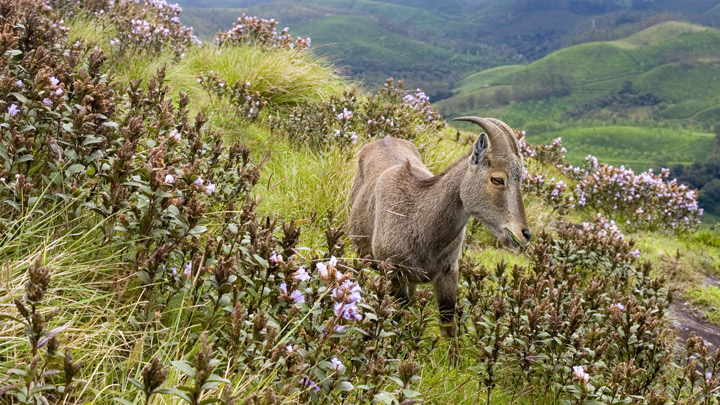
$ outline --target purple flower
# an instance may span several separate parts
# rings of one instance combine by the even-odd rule
[[[287,284],[285,283],[281,283],[279,286],[279,290],[280,290],[282,295],[287,295]]]
[[[329,262],[328,261],[328,266],[333,267],[337,266],[337,262],[338,262],[337,258],[333,255],[332,255]]]
[[[43,102],[46,106],[52,106],[53,104],[52,100],[49,98],[45,98],[44,97]]]
[[[340,316],[347,320],[355,320],[359,321],[362,320],[362,315],[360,315],[359,311],[355,303],[350,303],[336,302],[334,306],[334,312],[336,316]]]
[[[55,92],[56,95],[60,96],[64,93],[62,89],[63,88],[58,88]]]
[[[25,87],[24,86],[24,85],[22,81],[23,80],[18,80],[15,82],[15,86],[19,88]]]
[[[206,194],[210,195],[211,194],[216,190],[216,185],[213,183],[209,183],[205,190]]]
[[[290,298],[297,304],[303,303],[305,302],[305,298],[301,291],[297,290],[295,290],[291,293]]]
[[[187,264],[184,270],[183,275],[186,277],[190,277],[192,274],[192,264],[191,262]]]
[[[301,381],[304,385],[308,386],[316,392],[318,392],[320,391],[320,387],[313,381],[310,379],[306,377],[301,380]]]
[[[710,385],[712,381],[712,373],[708,371],[705,375],[705,380],[707,385]]]
[[[334,357],[334,358],[331,359],[332,367],[335,371],[342,372],[340,371],[344,369],[344,366],[341,361]]]
[[[49,79],[50,83],[53,88],[57,86],[59,84],[59,80],[56,77],[52,76]]]
[[[200,177],[198,177],[193,183],[194,185],[198,187],[202,186],[204,182],[202,178]]]
[[[336,325],[334,329],[335,332],[340,333],[344,332],[345,328],[345,326],[343,325]]]
[[[286,347],[286,351],[289,353],[292,353],[293,351],[294,350],[292,345],[290,344],[289,343]]]
[[[306,281],[310,279],[310,276],[302,265],[292,274],[294,279],[303,282],[301,281]]]
[[[362,298],[360,294],[361,288],[358,284],[350,280],[345,280],[340,286],[332,290],[332,295],[336,300],[344,302],[350,304],[355,304],[359,302]]]
[[[171,269],[173,276],[176,276],[177,274],[177,268],[175,267],[171,267]]]
[[[625,308],[623,304],[619,302],[616,305],[617,308],[621,311],[623,311]]]
[[[16,104],[12,104],[8,107],[7,111],[10,115],[11,117],[15,117],[17,114],[19,110]]]
[[[171,174],[167,174],[164,179],[165,183],[169,184],[173,184],[175,180],[175,177]]]
[[[318,262],[316,265],[316,267],[321,278],[326,279],[328,276],[329,275],[327,267],[323,262]]]

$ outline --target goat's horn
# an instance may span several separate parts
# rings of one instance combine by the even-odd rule
[[[474,116],[455,117],[454,121],[463,121],[472,122],[478,125],[484,129],[490,140],[490,142],[493,147],[493,154],[502,154],[511,153],[515,148],[512,147],[510,143],[510,133],[506,134],[507,129],[504,129],[503,126],[507,127],[507,124],[503,123],[502,121],[490,118],[482,118]],[[505,124],[501,126],[499,123]]]

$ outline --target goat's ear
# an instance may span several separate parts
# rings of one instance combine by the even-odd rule
[[[473,146],[473,150],[470,158],[470,162],[472,165],[476,165],[480,164],[488,149],[489,145],[489,141],[487,136],[485,133],[481,133]]]

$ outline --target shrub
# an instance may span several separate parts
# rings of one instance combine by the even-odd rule
[[[355,88],[345,90],[341,96],[332,96],[328,101],[293,107],[287,119],[272,119],[271,126],[284,132],[293,143],[300,145],[307,145],[316,149],[322,149],[334,145],[345,148],[361,140],[392,136],[403,139],[414,139],[417,133],[423,131],[437,131],[446,125],[437,112],[431,108],[429,99],[419,88],[413,93],[404,92],[402,80],[397,85],[391,77],[377,94],[369,96],[366,100],[358,99]]]
[[[277,21],[273,19],[263,19],[256,17],[248,17],[244,13],[239,17],[230,30],[220,32],[216,37],[216,41],[221,45],[241,45],[241,44],[254,46],[269,50],[274,49],[295,49],[304,50],[310,47],[311,39],[298,37],[294,41],[289,34],[289,28],[285,27],[279,36],[276,31]]]
[[[665,385],[672,370],[673,335],[671,326],[665,316],[670,303],[670,295],[662,280],[651,277],[651,263],[640,263],[637,250],[633,250],[633,242],[624,240],[613,223],[599,216],[594,224],[585,224],[582,230],[569,225],[560,228],[557,237],[542,232],[528,252],[533,263],[530,269],[515,266],[510,270],[502,263],[492,270],[482,267],[478,269],[466,262],[461,266],[463,278],[468,285],[470,332],[475,341],[479,382],[487,391],[488,401],[494,385],[507,379],[504,386],[513,387],[513,395],[533,390],[533,397],[553,402],[566,401],[632,402],[634,398],[650,396],[668,397]]]

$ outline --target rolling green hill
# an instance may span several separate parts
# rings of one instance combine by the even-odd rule
[[[537,1],[519,0],[490,0],[482,2],[455,0],[444,2],[392,0],[279,0],[275,1],[183,0],[183,23],[195,27],[196,32],[209,40],[220,30],[226,29],[243,13],[279,20],[281,26],[290,25],[292,35],[311,36],[317,52],[345,67],[346,75],[361,79],[370,86],[382,84],[390,76],[405,80],[409,87],[422,87],[435,101],[451,96],[451,88],[464,76],[480,70],[514,63],[531,62],[574,43],[597,39],[617,39],[671,18],[693,21],[712,26],[720,24],[720,18],[714,14],[716,2],[702,0],[691,4],[678,0],[650,0],[639,2],[600,0],[589,2],[570,0]]]
[[[654,165],[704,161],[707,150],[703,146],[686,149],[681,137],[663,138],[662,142],[652,141],[657,134],[670,134],[678,131],[650,129],[657,126],[674,128],[689,125],[707,133],[720,115],[720,32],[715,29],[682,22],[665,22],[620,40],[582,44],[562,49],[524,67],[510,66],[483,71],[470,75],[458,83],[455,95],[436,104],[446,117],[470,114],[495,115],[528,129],[531,137],[536,134],[543,140],[563,135],[578,146],[572,148],[580,154],[594,153],[606,161],[626,164],[639,170]],[[639,139],[649,142],[635,153],[633,148],[626,149],[622,142],[595,145],[593,140],[584,139],[608,123],[621,123],[623,127],[611,127],[616,139]],[[674,151],[686,151],[675,155],[665,153],[668,148]],[[710,134],[697,144],[711,142]]]

